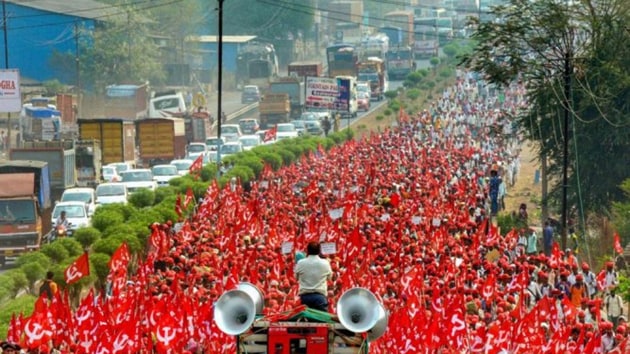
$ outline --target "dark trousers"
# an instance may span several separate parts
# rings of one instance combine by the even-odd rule
[[[311,308],[325,312],[328,312],[328,302],[326,296],[318,293],[309,293],[300,295],[301,303],[307,307]]]

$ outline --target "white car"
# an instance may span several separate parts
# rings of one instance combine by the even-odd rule
[[[227,156],[239,153],[243,151],[243,145],[238,141],[234,142],[228,142],[221,146],[220,154],[220,158],[222,159]]]
[[[237,141],[240,136],[242,136],[242,133],[238,124],[226,124],[221,126],[221,136],[224,137],[226,142],[232,142]]]
[[[242,144],[243,150],[248,151],[261,144],[261,140],[259,136],[257,135],[244,135],[239,138],[239,142]]]
[[[356,87],[357,93],[366,93],[367,95],[368,100],[370,100],[371,94],[370,82],[358,82]]]
[[[292,123],[281,123],[276,125],[276,140],[280,140],[290,138],[297,138],[298,136],[298,132],[295,127]]]
[[[157,165],[153,166],[151,170],[152,170],[153,178],[157,183],[158,187],[163,186],[168,186],[170,180],[174,178],[180,177],[177,167],[171,164],[163,164],[161,165]]]
[[[59,218],[62,211],[66,211],[66,218],[69,222],[69,226],[66,231],[66,234],[70,236],[80,227],[86,227],[90,225],[90,219],[87,208],[85,203],[80,201],[70,201],[66,202],[60,202],[55,205],[52,215],[53,225],[53,229],[55,228],[57,219]]]
[[[221,138],[214,136],[216,137],[211,137],[206,139],[205,144],[207,146],[207,150],[210,151],[217,151],[219,146],[226,142],[225,138],[222,136]]]
[[[180,176],[183,176],[189,173],[190,167],[194,161],[189,159],[179,159],[175,160],[171,160],[170,164],[176,167]]]
[[[71,188],[64,191],[61,197],[60,202],[66,202],[77,201],[85,203],[88,211],[88,216],[91,217],[95,211],[96,205],[96,199],[95,190],[92,188]]]
[[[208,149],[205,143],[191,143],[186,147],[187,159],[190,159],[194,161],[194,160],[201,155],[205,155],[205,154],[208,150]]]
[[[103,167],[114,167],[119,175],[120,175],[120,173],[125,171],[130,170],[134,168],[130,163],[124,162],[120,162],[116,163],[112,163],[108,164],[105,166]]]
[[[121,183],[103,183],[98,185],[95,192],[96,196],[96,206],[115,203],[119,203],[126,204],[128,201],[128,193],[125,184]]]
[[[120,177],[116,169],[116,167],[112,166],[106,166],[102,167],[102,177],[105,182],[116,182],[120,181]]]
[[[126,187],[129,194],[132,194],[140,189],[145,188],[154,191],[157,189],[157,182],[153,180],[153,176],[150,169],[133,169],[121,173],[121,181]]]

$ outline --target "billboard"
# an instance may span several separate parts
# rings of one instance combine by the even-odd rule
[[[335,103],[335,109],[339,111],[349,111],[349,105],[351,93],[350,87],[351,81],[350,79],[341,78],[337,78],[338,95],[338,99]]]
[[[0,71],[0,112],[20,112],[22,108],[22,104],[19,79],[19,70],[15,69],[5,69]]]
[[[317,77],[306,77],[306,108],[316,108],[335,109],[335,103],[339,95],[337,84],[337,80],[335,78]]]

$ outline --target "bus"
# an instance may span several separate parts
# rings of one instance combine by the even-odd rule
[[[409,46],[398,46],[390,49],[386,56],[386,66],[389,80],[400,80],[405,79],[408,74],[415,70],[415,59],[414,50]]]
[[[402,41],[399,45],[406,46],[413,46],[414,42],[414,11],[392,11],[384,15],[384,26],[391,26],[400,27],[402,31]],[[392,47],[399,43],[390,43]]]
[[[378,29],[378,32],[381,33],[385,34],[389,39],[389,45],[393,47],[395,47],[401,44],[403,36],[401,27],[395,26],[383,26]]]
[[[328,77],[345,76],[349,76],[356,77],[357,73],[358,53],[355,45],[345,43],[341,43],[330,46],[326,48],[326,54],[328,69]]]
[[[381,33],[377,33],[364,39],[361,46],[360,60],[370,57],[377,57],[381,59],[385,59],[385,54],[389,51],[390,47],[389,38],[386,34]]]
[[[438,56],[439,44],[437,32],[437,17],[423,17],[421,18],[415,18],[414,23],[415,41],[413,46],[415,54],[417,58],[425,57]]]

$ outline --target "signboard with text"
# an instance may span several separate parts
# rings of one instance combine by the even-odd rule
[[[22,108],[22,104],[19,77],[19,70],[15,69],[4,69],[0,71],[0,112],[20,112]]]
[[[350,87],[351,79],[337,78],[338,94],[338,98],[335,104],[335,109],[339,111],[349,111],[350,93],[351,92]]]
[[[336,79],[323,77],[306,77],[306,108],[318,108],[333,109],[338,96],[338,88]]]

